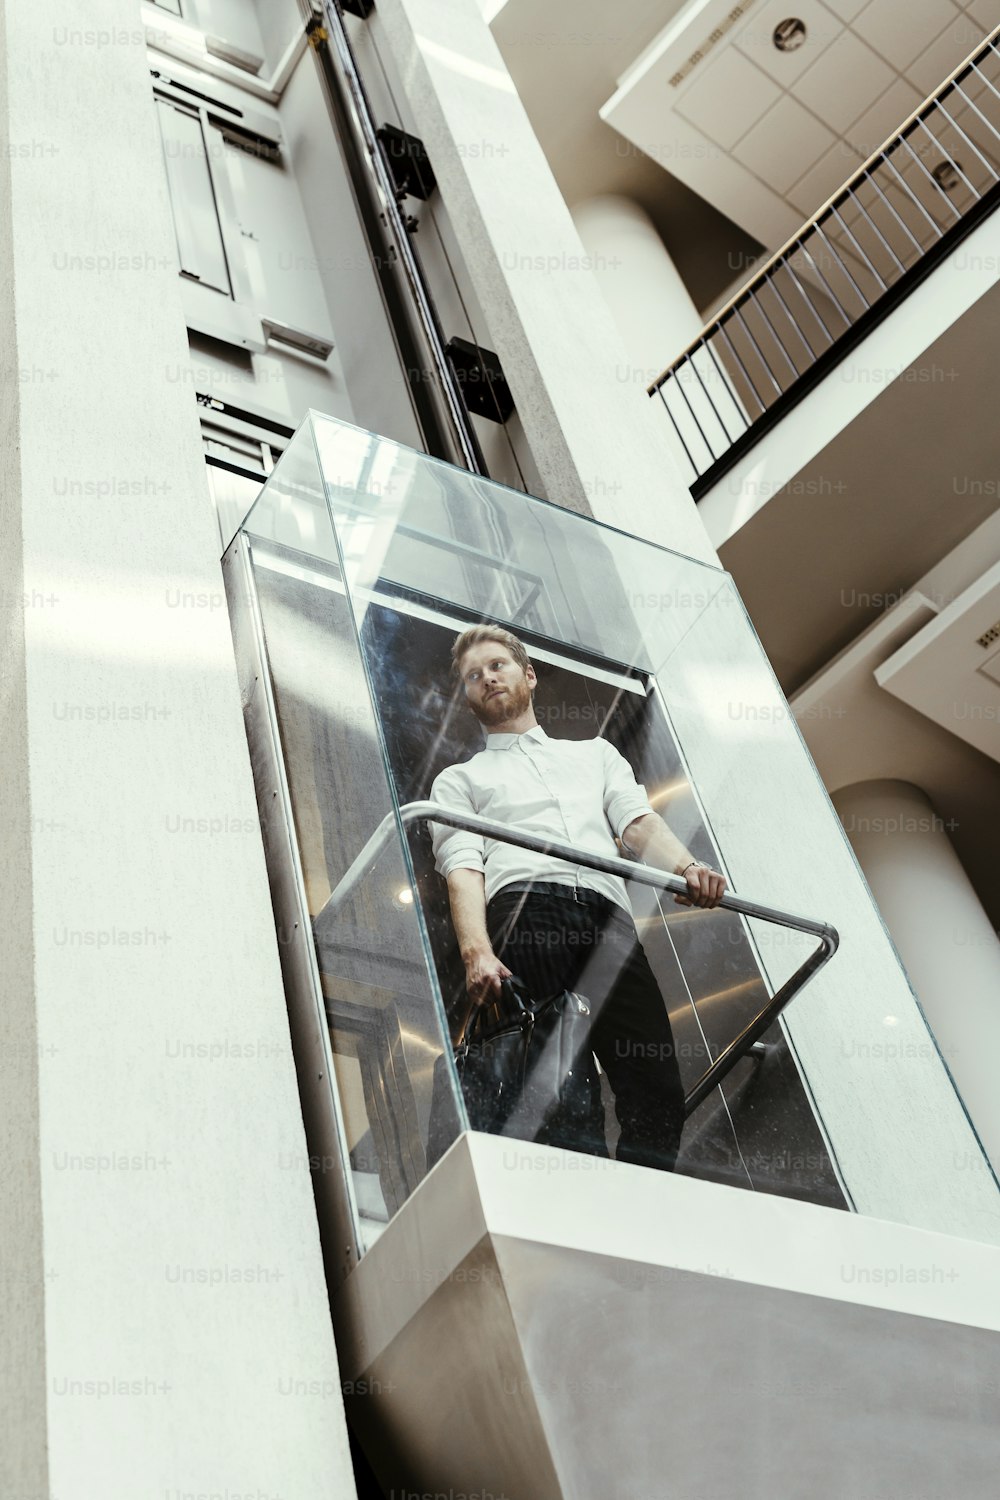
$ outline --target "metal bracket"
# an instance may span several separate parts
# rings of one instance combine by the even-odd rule
[[[497,355],[492,351],[456,336],[447,343],[445,352],[469,412],[502,425],[507,421],[514,410],[514,400]]]
[[[420,139],[390,124],[383,124],[376,132],[376,136],[381,145],[392,179],[397,200],[409,195],[426,201],[436,188],[436,180],[425,147]]]

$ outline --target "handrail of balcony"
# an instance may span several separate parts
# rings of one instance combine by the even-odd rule
[[[415,822],[434,822],[471,832],[585,867],[682,895],[687,894],[687,883],[681,877],[642,863],[616,857],[599,855],[560,841],[549,840],[473,814],[446,808],[428,800],[402,804],[397,813],[387,813],[342,877],[313,922],[315,926],[344,903],[374,865],[399,828]],[[730,1044],[725,1048],[685,1096],[685,1115],[689,1116],[755,1044],[804,985],[830,960],[839,945],[839,934],[834,927],[728,893],[721,898],[720,907],[750,917],[772,922],[820,939],[820,944]]]
[[[693,472],[691,491],[697,499],[835,366],[1000,203],[1000,30],[998,26],[713,317],[693,342],[647,387],[649,396],[659,396]]]

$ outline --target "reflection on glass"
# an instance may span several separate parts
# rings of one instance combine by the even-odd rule
[[[369,1242],[463,1129],[484,1123],[479,1096],[463,1100],[453,1060],[471,1014],[465,973],[426,815],[400,818],[400,809],[427,800],[438,774],[479,754],[485,737],[450,669],[450,647],[460,631],[484,621],[501,625],[525,644],[537,677],[533,711],[551,742],[607,741],[688,850],[738,884],[740,871],[729,868],[725,838],[735,813],[757,818],[761,760],[797,734],[727,574],[315,414],[286,452],[246,522],[275,693],[358,1205]],[[608,921],[580,925],[573,961],[553,966],[551,952],[572,948],[569,931],[506,964],[527,984],[576,992],[598,1012],[630,964],[648,965],[643,1014],[581,1033],[572,1021],[549,1026],[584,1081],[556,1142],[580,1151],[641,1161],[729,1184],[845,1206],[837,1169],[783,1027],[777,1024],[686,1120],[678,1151],[644,1095],[640,1148],[626,1074],[637,1057],[661,1074],[665,1118],[676,1070],[685,1093],[797,967],[812,941],[726,910],[694,911],[633,877],[626,893],[638,937],[603,938]],[[530,1139],[553,1140],[553,1123],[521,1096],[490,1127]],[[517,1023],[518,996],[508,995],[491,1031],[498,1051],[505,1019]],[[601,877],[578,872],[577,885],[590,889]]]

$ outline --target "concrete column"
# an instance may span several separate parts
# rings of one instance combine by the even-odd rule
[[[654,378],[702,331],[703,321],[650,218],[641,205],[620,195],[605,194],[573,205],[572,217],[633,364]]]
[[[672,451],[664,416],[646,396],[644,370],[633,366],[570,215],[476,0],[380,0],[371,22],[390,49],[419,132],[428,150],[447,211],[516,403],[549,499],[703,560],[716,559]]]
[[[833,794],[833,801],[960,1094],[995,1169],[1000,1170],[1000,1096],[997,1089],[997,1064],[1000,1057],[1000,942],[948,837],[945,825],[922,790],[902,781],[879,780],[850,785]],[[886,1038],[891,1043],[894,1017],[888,1016]]]
[[[171,375],[187,358],[173,237],[138,6],[98,0],[68,12],[0,2],[0,316],[3,333],[0,433],[2,459],[0,802],[3,1231],[0,1494],[76,1500],[235,1492],[293,1500],[354,1495],[277,953],[194,399]]]

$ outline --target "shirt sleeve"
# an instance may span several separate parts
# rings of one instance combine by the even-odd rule
[[[463,868],[485,873],[485,839],[479,835],[432,821],[430,825],[436,870],[445,878],[455,869]],[[461,812],[476,813],[460,767],[449,767],[436,777],[430,792],[430,800],[442,806]]]
[[[631,767],[617,749],[608,742],[599,738],[605,763],[604,810],[615,836],[621,838],[625,830],[634,819],[652,811],[644,786],[637,783]]]

